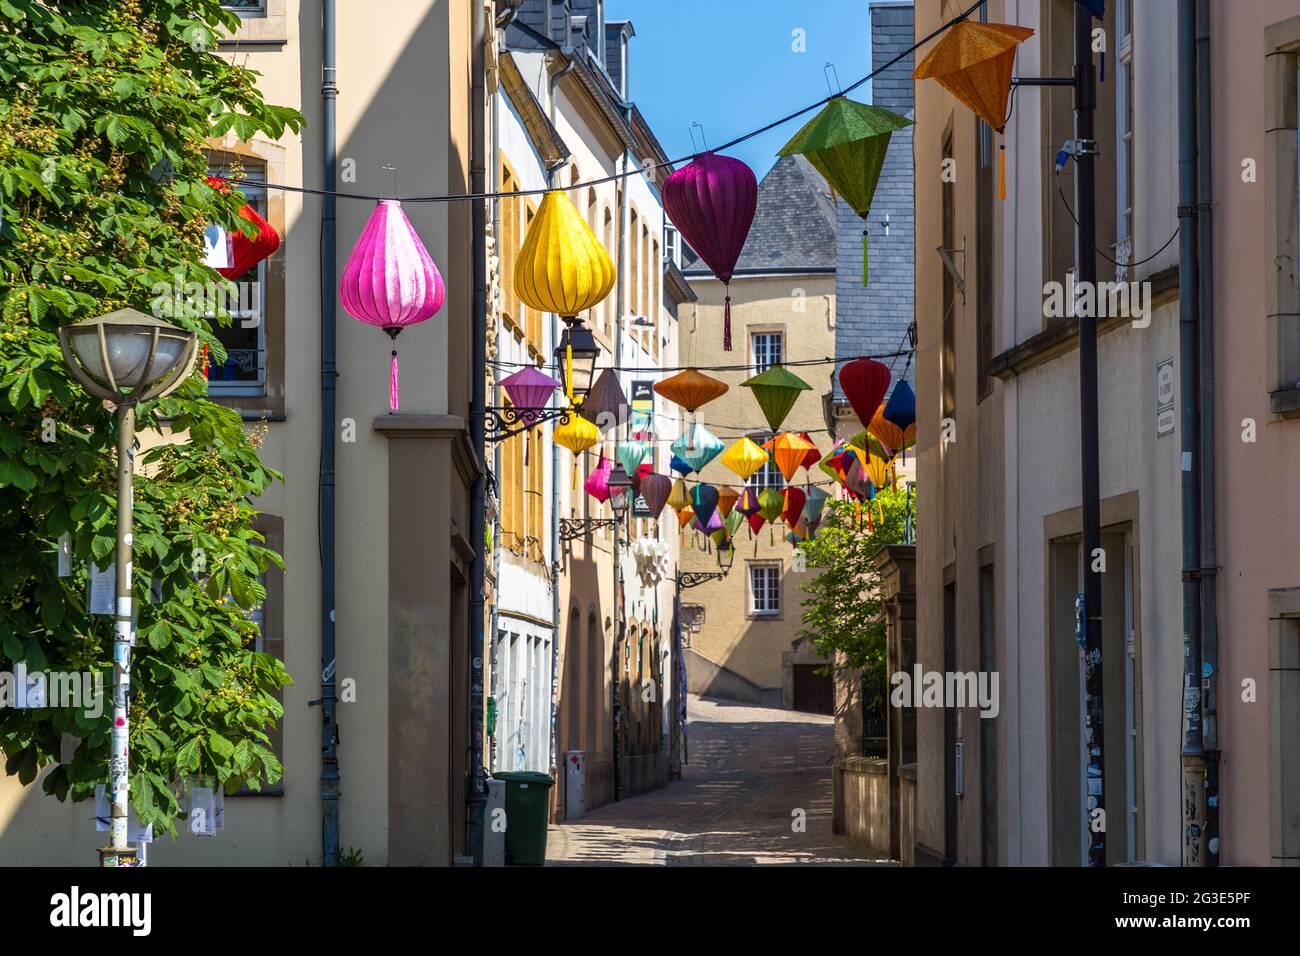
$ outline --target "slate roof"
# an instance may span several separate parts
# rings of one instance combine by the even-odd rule
[[[836,264],[836,216],[830,190],[820,174],[801,156],[781,157],[759,184],[757,207],[753,223],[735,270],[736,275],[789,271],[793,270],[834,272]],[[688,277],[708,275],[711,271],[683,241],[682,270]]]

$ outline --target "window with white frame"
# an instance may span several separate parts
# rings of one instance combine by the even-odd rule
[[[775,488],[780,489],[784,487],[784,479],[776,463],[769,458],[760,469],[752,474],[749,484],[756,492],[769,488]]]
[[[226,8],[233,9],[242,13],[256,13],[265,11],[265,0],[223,0],[222,6]]]
[[[780,489],[785,486],[785,481],[769,451],[769,457],[762,467],[753,473],[747,483],[756,493],[770,487]],[[760,447],[772,437],[770,433],[752,433],[747,436]]]
[[[755,374],[761,373],[773,366],[781,364],[783,360],[783,334],[779,332],[756,332],[751,335],[751,350]]]
[[[235,296],[208,304],[213,307],[218,305],[228,314],[229,320],[219,320],[215,312],[209,312],[208,318],[217,337],[226,349],[226,359],[223,365],[210,364],[208,374],[209,392],[214,395],[263,395],[266,383],[266,297],[268,260],[264,259],[253,268],[234,279],[236,290]],[[212,168],[211,174],[237,178],[243,181],[232,188],[238,189],[257,213],[265,218],[267,211],[267,194],[264,170],[246,165],[236,177],[229,168]]]
[[[1134,144],[1134,123],[1133,0],[1117,0],[1116,19],[1118,75],[1116,89],[1116,200],[1116,260],[1121,263],[1131,262],[1133,249],[1135,163]],[[1121,266],[1116,268],[1118,277],[1127,278],[1127,267]]]
[[[776,563],[751,563],[749,567],[750,601],[750,613],[754,615],[772,615],[779,614],[781,610],[781,566]]]
[[[676,227],[665,221],[664,228],[664,261],[680,267],[680,259],[681,243],[680,234]]]

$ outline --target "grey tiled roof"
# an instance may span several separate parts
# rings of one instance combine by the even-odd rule
[[[747,240],[735,269],[736,274],[780,271],[793,269],[834,271],[836,263],[836,220],[830,190],[820,174],[801,155],[780,158],[759,184],[756,213]],[[709,274],[709,269],[684,242],[682,256],[682,270],[688,276]]]

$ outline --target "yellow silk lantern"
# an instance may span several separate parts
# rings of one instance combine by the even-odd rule
[[[689,492],[683,480],[679,477],[674,482],[666,503],[672,509],[678,512],[690,505],[692,500]]]
[[[877,455],[870,455],[865,469],[867,476],[878,491],[886,487],[889,479],[887,461]]]
[[[546,193],[529,227],[516,262],[513,279],[515,292],[526,305],[543,312],[551,312],[567,319],[595,306],[609,294],[615,282],[615,266],[565,192],[554,190]]]
[[[554,428],[553,437],[555,442],[568,449],[576,456],[596,445],[600,439],[599,429],[591,422],[579,415],[574,409],[570,409],[567,421]]]
[[[553,430],[553,438],[556,443],[570,450],[573,454],[573,467],[572,488],[577,489],[578,465],[579,456],[585,451],[596,445],[600,440],[600,432],[596,425],[578,414],[576,408],[570,407],[567,415],[568,421],[560,424]]]
[[[743,437],[734,443],[721,457],[722,463],[740,477],[742,481],[746,481],[768,461],[769,456],[755,443],[747,437]]]

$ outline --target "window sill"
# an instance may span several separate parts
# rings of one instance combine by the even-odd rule
[[[222,49],[232,49],[236,47],[261,46],[286,46],[288,37],[288,19],[284,9],[284,0],[267,0],[264,10],[234,11],[241,17],[241,23],[233,35],[218,39],[218,46]]]
[[[287,420],[283,399],[275,400],[266,395],[233,395],[209,392],[208,398],[215,403],[239,412],[244,421],[254,421],[283,422]]]
[[[751,611],[746,613],[746,619],[753,621],[780,621],[784,619],[783,612],[757,612]]]
[[[1280,389],[1269,394],[1270,411],[1286,419],[1300,418],[1300,386],[1287,389]]]

